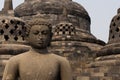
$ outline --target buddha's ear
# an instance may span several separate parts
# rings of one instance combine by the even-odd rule
[[[26,26],[25,31],[25,40],[28,41],[29,41],[29,33],[30,35],[31,26],[28,24],[24,25]],[[26,23],[28,23],[27,21]]]
[[[49,42],[48,45],[49,47],[51,44],[53,33],[51,31],[50,36]]]
[[[26,38],[25,36],[26,45],[29,45],[30,47],[30,40],[28,35]]]
[[[53,34],[53,33],[51,32],[50,37],[52,40]]]

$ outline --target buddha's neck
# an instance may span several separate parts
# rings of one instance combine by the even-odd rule
[[[31,51],[36,53],[45,54],[49,54],[48,50],[46,49],[48,48],[40,49],[32,48]]]

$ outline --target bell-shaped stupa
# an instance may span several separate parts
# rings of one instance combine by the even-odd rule
[[[33,18],[43,18],[48,19],[51,24],[52,24],[53,36],[50,48],[49,47],[49,51],[59,55],[67,57],[72,65],[73,70],[75,74],[75,76],[80,73],[79,65],[81,65],[82,59],[86,60],[83,58],[89,59],[86,57],[95,55],[95,54],[91,52],[94,52],[98,50],[106,44],[103,41],[96,39],[97,38],[93,35],[92,34],[90,30],[90,26],[91,22],[90,17],[88,13],[83,6],[71,0],[25,0],[25,2],[16,7],[14,11],[16,17],[19,17],[26,21],[28,21],[32,19]]]
[[[119,74],[120,76],[120,9],[118,9],[118,11],[117,15],[115,15],[111,21],[109,35],[109,39],[107,44],[98,51],[96,53],[96,57],[94,61],[87,65],[88,66],[81,74],[82,77],[91,79],[91,80],[95,79],[96,80],[96,79],[109,80],[119,80],[120,78]],[[89,75],[84,75],[87,74]]]

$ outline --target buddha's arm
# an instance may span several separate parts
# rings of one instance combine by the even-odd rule
[[[15,59],[14,57],[10,59],[6,65],[5,68],[2,80],[17,80],[18,72],[18,63],[16,59],[16,57]]]
[[[68,60],[64,59],[65,60],[62,60],[60,68],[61,70],[60,69],[61,73],[60,71],[61,75],[61,80],[73,80],[72,77],[72,73],[70,65]]]

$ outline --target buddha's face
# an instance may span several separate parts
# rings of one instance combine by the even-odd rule
[[[44,25],[34,25],[33,27],[32,25],[29,35],[28,40],[32,47],[40,49],[46,48],[50,42],[51,36],[50,35],[51,33],[48,26]]]

